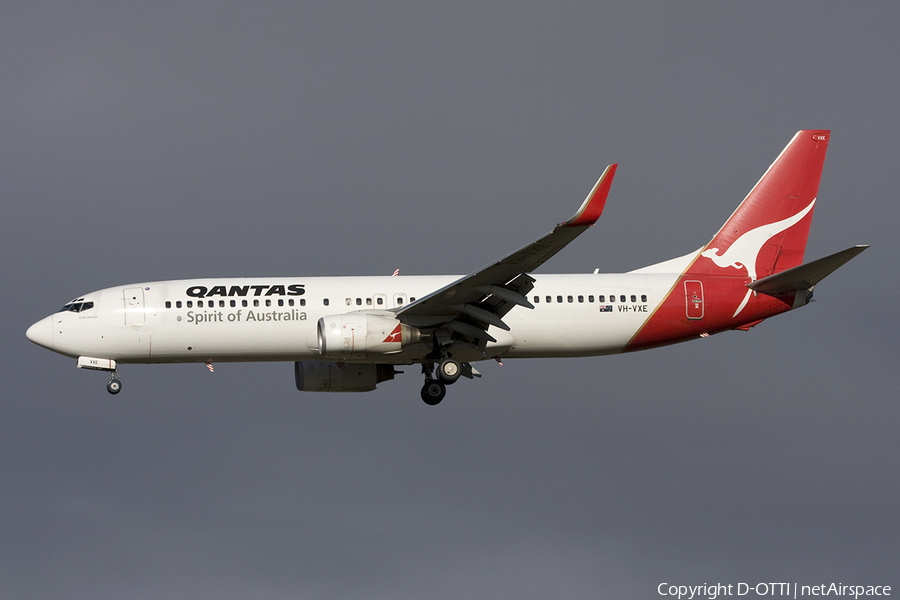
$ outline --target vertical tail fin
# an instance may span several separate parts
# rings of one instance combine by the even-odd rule
[[[806,304],[810,297],[809,287],[865,248],[854,248],[801,267],[830,135],[829,130],[802,130],[797,133],[710,242],[698,253],[651,267],[660,273],[660,267],[684,264],[686,258],[693,258],[664,298],[626,347],[626,352],[689,339],[728,329],[748,329],[766,318]]]
[[[717,267],[744,270],[752,281],[797,266],[802,262],[830,134],[829,130],[801,130],[793,138],[724,225],[704,249],[700,256],[710,259]]]

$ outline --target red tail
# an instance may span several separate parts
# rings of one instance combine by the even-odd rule
[[[830,134],[829,130],[803,130],[798,132],[720,230],[704,249],[691,271],[715,274],[746,275],[753,280],[796,266],[802,263]],[[740,271],[723,273],[720,269],[733,269]]]
[[[798,132],[711,241],[698,253],[676,281],[666,297],[627,346],[625,350],[635,350],[684,340],[728,329],[749,327],[765,318],[793,308],[797,302],[806,303],[810,295],[805,292],[798,301],[796,289],[780,294],[755,294],[747,284],[762,278],[797,266],[802,263],[830,134],[828,130],[803,130]]]

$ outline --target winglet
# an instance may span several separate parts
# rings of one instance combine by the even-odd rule
[[[560,225],[569,227],[580,226],[591,226],[598,220],[601,215],[617,168],[617,164],[612,164],[607,167],[575,215]]]

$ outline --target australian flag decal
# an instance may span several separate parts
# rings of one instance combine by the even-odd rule
[[[599,311],[602,312],[613,312],[613,308],[612,305],[600,305],[599,307]]]

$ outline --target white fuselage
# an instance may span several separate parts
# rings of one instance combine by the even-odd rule
[[[78,300],[94,304],[89,310],[58,312],[35,324],[28,336],[41,336],[54,351],[71,357],[92,356],[111,358],[121,363],[144,363],[313,360],[320,358],[316,337],[317,322],[321,317],[358,311],[387,311],[404,306],[458,279],[458,275],[456,276],[355,277],[208,279],[152,282],[109,288],[88,294]],[[492,326],[489,331],[498,341],[489,343],[486,351],[465,360],[504,357],[562,357],[613,354],[621,351],[668,293],[680,275],[676,273],[539,275],[528,297],[535,309],[516,307],[503,318],[510,327],[509,333]],[[394,355],[370,355],[352,361],[399,364],[415,362],[430,351],[430,345],[415,344]]]

